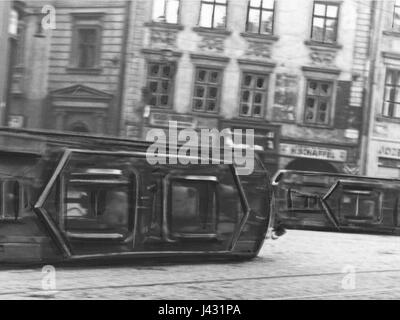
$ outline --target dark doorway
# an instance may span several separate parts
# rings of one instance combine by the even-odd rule
[[[78,133],[89,133],[90,131],[85,123],[81,122],[75,122],[69,126],[69,131],[75,132]]]
[[[333,165],[326,161],[313,159],[299,158],[301,159],[292,160],[294,161],[290,162],[286,168],[288,170],[308,171],[317,172],[338,173],[338,171]]]

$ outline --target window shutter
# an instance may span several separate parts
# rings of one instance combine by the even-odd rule
[[[350,92],[352,81],[338,81],[337,84],[336,102],[335,109],[334,123],[334,127],[338,129],[348,129],[349,127],[350,108],[349,104],[350,100]]]

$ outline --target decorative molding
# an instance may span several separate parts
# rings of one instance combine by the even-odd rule
[[[328,44],[321,44],[310,41],[306,41],[305,43],[309,48],[310,52],[309,53],[312,65],[323,66],[330,66],[328,67],[334,66],[338,50],[342,47],[341,46]]]
[[[225,36],[210,34],[200,34],[201,40],[198,45],[198,48],[203,51],[208,51],[212,52],[223,53],[224,52],[224,48]]]
[[[218,56],[199,54],[191,54],[190,57],[193,61],[194,59],[196,63],[210,64],[210,62],[215,62],[219,64],[223,64],[225,65],[229,63],[230,59],[229,57]]]
[[[158,47],[167,48],[175,48],[176,46],[177,37],[179,32],[184,29],[183,25],[152,22],[148,23],[145,23],[145,26],[150,27],[150,46],[153,48],[160,48]]]
[[[255,71],[261,71],[270,73],[273,72],[274,68],[276,67],[276,63],[268,61],[264,61],[247,59],[239,59],[237,60],[240,66],[245,69],[252,69]]]
[[[400,53],[390,52],[382,52],[382,56],[385,58],[389,59],[400,60]]]
[[[104,16],[106,13],[102,11],[94,11],[92,12],[70,12],[70,15],[77,18],[87,19],[90,18],[97,19],[100,17]]]
[[[275,42],[279,40],[279,37],[274,35],[267,34],[263,34],[253,33],[244,32],[240,34],[242,35],[241,36],[247,39],[257,39],[267,41]]]
[[[316,47],[327,48],[335,49],[337,50],[342,49],[343,46],[339,44],[335,43],[328,43],[318,42],[310,40],[306,40],[304,43],[306,44],[304,45]]]
[[[113,95],[106,92],[102,91],[82,85],[74,85],[69,87],[59,89],[51,91],[50,95],[53,100],[59,100],[70,99],[77,100],[91,100],[89,101],[95,100],[102,101],[106,100],[108,101],[112,99]]]
[[[334,65],[334,64],[336,57],[336,51],[330,50],[326,50],[322,49],[310,48],[311,49],[310,53],[310,57],[313,65]]]
[[[282,125],[280,124],[272,123],[263,118],[253,118],[233,117],[235,118],[227,119],[223,119],[221,122],[222,125],[227,125],[244,126],[242,127],[248,126],[257,129],[266,129],[264,130],[273,129],[277,130],[281,129]]]
[[[211,35],[221,35],[226,37],[231,35],[232,32],[228,30],[224,29],[210,28],[198,27],[194,27],[192,30],[198,33],[205,33]]]
[[[165,50],[157,49],[151,49],[147,48],[141,50],[142,54],[144,54],[148,60],[159,60],[164,58],[164,59],[168,60],[170,59],[175,61],[182,57],[182,52],[168,50],[168,53],[169,57],[165,57],[166,53]]]
[[[175,30],[156,28],[152,28],[151,31],[150,39],[151,47],[176,47],[177,33]]]
[[[224,45],[225,40],[231,33],[230,31],[223,29],[211,29],[199,27],[192,28],[192,30],[198,33],[201,39],[198,45],[199,50],[208,52],[223,53],[225,49],[225,43]]]
[[[258,58],[270,59],[271,58],[272,44],[267,42],[254,41],[250,41],[248,40],[249,45],[245,55]]]
[[[66,69],[67,73],[74,74],[89,74],[94,75],[103,73],[102,72],[102,68],[85,68],[71,67],[67,67]]]
[[[400,37],[400,33],[399,31],[389,30],[384,30],[383,33],[383,35],[396,37]]]
[[[150,22],[148,22],[144,23],[144,26],[152,28],[167,29],[171,30],[180,31],[184,30],[184,26],[180,24],[165,23],[152,21]]]
[[[269,35],[264,35],[245,33],[240,34],[245,38],[248,43],[248,47],[246,51],[245,56],[252,57],[260,59],[270,59],[271,57],[273,44],[278,40],[278,37],[273,36]]]
[[[303,66],[302,69],[305,72],[309,72],[325,74],[334,75],[339,75],[341,72],[341,70],[336,68],[316,67],[314,66]]]

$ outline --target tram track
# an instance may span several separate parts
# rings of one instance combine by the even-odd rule
[[[400,287],[390,287],[392,288],[378,289],[371,289],[352,291],[351,290],[347,291],[342,290],[334,292],[311,295],[295,296],[285,296],[268,299],[271,300],[304,300],[323,299],[327,299],[331,298],[332,299],[340,297],[348,297],[350,296],[357,297],[365,295],[369,295],[370,296],[374,294],[391,293],[399,291],[400,293]]]
[[[115,285],[109,284],[105,285],[83,286],[59,288],[53,292],[47,292],[35,287],[31,287],[24,290],[17,290],[2,292],[0,290],[0,296],[16,296],[21,295],[25,297],[56,297],[56,295],[66,292],[74,292],[111,289],[110,290],[136,288],[141,288],[163,286],[182,286],[199,285],[219,283],[229,283],[253,281],[269,281],[282,279],[283,280],[324,277],[344,276],[342,272],[327,272],[325,273],[313,273],[293,274],[251,277],[225,278],[216,278],[181,281],[149,282],[141,283],[119,284]],[[286,296],[271,298],[273,300],[312,299],[319,298],[324,298],[343,296],[358,296],[366,294],[381,293],[396,291],[400,291],[400,287],[389,287],[391,288],[372,289],[355,291],[351,290],[347,291],[343,290],[339,292],[328,292],[319,294]],[[392,273],[400,273],[400,269],[388,269],[384,270],[371,270],[357,271],[357,275],[379,274]]]

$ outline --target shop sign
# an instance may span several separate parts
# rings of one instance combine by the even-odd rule
[[[378,152],[378,153],[380,157],[396,159],[400,159],[400,147],[395,147],[382,145],[379,149]]]
[[[327,148],[315,146],[311,146],[292,144],[280,144],[280,154],[284,156],[299,157],[306,158],[310,158],[324,160],[340,162],[347,162],[347,150]]]

